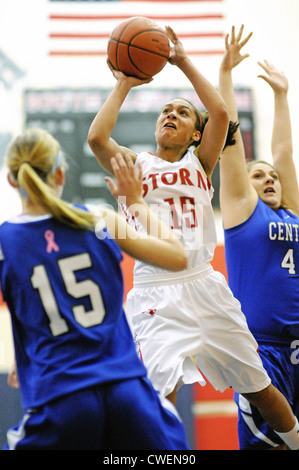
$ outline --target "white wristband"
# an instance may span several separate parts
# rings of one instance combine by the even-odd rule
[[[299,426],[297,418],[295,418],[296,420],[295,426],[289,432],[281,433],[275,431],[280,438],[284,441],[291,450],[299,450]]]

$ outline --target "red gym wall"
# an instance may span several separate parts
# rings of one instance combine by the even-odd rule
[[[193,386],[194,435],[194,442],[195,450],[238,450],[237,424],[237,409],[233,399],[233,390],[228,390],[223,393],[218,392],[207,382],[206,386],[202,387],[197,384]],[[122,264],[124,278],[125,294],[132,288],[133,278],[132,269],[133,271],[134,260],[125,254]],[[218,245],[215,251],[215,255],[212,264],[215,270],[220,271],[226,278],[227,275],[223,245]]]

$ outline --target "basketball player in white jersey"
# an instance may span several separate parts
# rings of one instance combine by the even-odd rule
[[[169,62],[178,67],[192,84],[208,114],[208,119],[204,119],[189,102],[181,98],[171,100],[164,106],[158,119],[155,132],[157,147],[155,156],[145,151],[138,155],[131,151],[132,159],[142,167],[145,199],[153,210],[172,227],[174,233],[181,239],[189,256],[187,269],[178,275],[137,262],[134,271],[134,286],[127,299],[127,313],[137,338],[141,357],[147,368],[149,377],[156,388],[174,403],[177,389],[183,384],[197,382],[205,384],[200,370],[216,389],[223,391],[231,386],[257,406],[267,422],[282,438],[291,449],[299,448],[298,424],[285,398],[271,383],[257,352],[257,344],[249,331],[239,303],[232,295],[222,274],[215,272],[210,264],[217,241],[211,200],[213,192],[211,181],[213,171],[225,145],[232,144],[227,139],[229,120],[226,107],[218,92],[196,68],[186,55],[182,45],[171,28],[166,27],[169,37],[173,44]],[[89,130],[88,142],[99,162],[108,172],[112,172],[110,160],[117,151],[128,152],[110,138],[121,107],[131,88],[151,81],[124,76],[121,72],[113,71],[116,85],[96,116]],[[129,206],[129,212],[137,230],[143,230],[138,220],[138,208]]]

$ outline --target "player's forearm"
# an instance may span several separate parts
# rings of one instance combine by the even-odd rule
[[[232,72],[230,69],[226,69],[221,67],[219,74],[219,91],[226,105],[228,112],[230,120],[234,122],[238,120],[238,113],[235,95],[233,81],[232,76]]]
[[[158,219],[149,208],[142,198],[140,201],[136,200],[131,205],[130,209],[132,214],[137,217],[146,230],[147,234],[138,232],[128,224],[124,218],[115,212],[105,209],[104,214],[106,221],[108,230],[116,240],[122,249],[131,256],[142,261],[159,267],[163,269],[168,269],[172,271],[178,271],[186,268],[188,261],[187,255],[183,247],[182,243],[173,236],[171,230]]]
[[[94,119],[90,127],[88,135],[88,141],[90,145],[105,145],[108,141],[115,126],[118,118],[120,109],[131,88],[131,86],[124,80],[119,80],[115,86],[111,93]]]
[[[291,121],[288,100],[286,92],[274,93],[274,119],[273,124],[271,145],[272,153],[275,166],[275,159],[280,158],[284,156],[288,157],[292,157],[293,150],[292,139]]]
[[[172,230],[162,222],[153,212],[149,207],[142,197],[135,199],[126,198],[126,203],[130,212],[143,226],[149,235],[154,236],[160,239],[173,239]]]
[[[199,71],[187,56],[184,61],[179,65],[179,67],[189,80],[193,86],[201,102],[208,112],[210,117],[216,117],[221,114],[226,110],[226,106],[222,98],[216,89],[203,74]]]

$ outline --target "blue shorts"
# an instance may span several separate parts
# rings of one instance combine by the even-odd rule
[[[176,411],[167,400],[167,408],[163,406],[158,395],[146,377],[107,384],[76,392],[52,401],[46,405],[27,411],[17,427],[9,430],[7,434],[7,444],[4,450],[12,449],[21,450],[189,450],[183,425],[176,415]]]
[[[272,381],[272,384],[285,396],[297,418],[299,418],[299,365],[292,360],[292,354],[294,357],[294,350],[287,345],[273,345],[264,343],[259,345],[259,353],[265,368]],[[257,450],[270,449],[282,443],[282,441],[263,419],[257,408],[253,406],[243,397],[236,392],[234,398],[238,406],[238,426],[239,448],[242,450]]]

